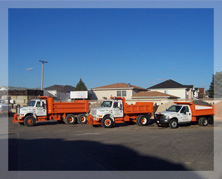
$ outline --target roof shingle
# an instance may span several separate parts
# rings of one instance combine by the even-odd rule
[[[116,84],[112,84],[99,87],[93,88],[94,89],[114,89],[129,88],[138,89],[142,90],[146,90],[147,89],[143,88],[133,85],[124,83],[114,83]]]
[[[152,89],[167,88],[193,88],[193,85],[183,85],[173,80],[169,79],[170,80],[167,80],[163,82],[153,86],[152,86],[147,89]]]
[[[163,93],[156,91],[141,91],[139,92],[134,95],[133,94],[133,98],[139,98],[137,97],[142,98],[142,97],[149,98],[159,97],[172,98],[179,98],[179,97]]]
[[[47,90],[54,90],[62,92],[73,91],[75,90],[75,87],[68,85],[53,85],[44,89]]]

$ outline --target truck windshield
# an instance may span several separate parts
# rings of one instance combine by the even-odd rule
[[[102,102],[101,107],[111,107],[112,105],[112,101],[103,101],[103,104]]]
[[[30,101],[28,104],[28,106],[34,106],[35,105],[35,101]]]
[[[173,105],[166,110],[168,111],[175,112],[179,112],[182,106]]]

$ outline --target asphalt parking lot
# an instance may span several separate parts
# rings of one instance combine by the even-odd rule
[[[212,124],[204,128],[194,124],[181,126],[177,129],[163,128],[157,127],[154,123],[148,126],[143,127],[135,125],[123,125],[108,129],[101,127],[94,127],[90,125],[70,125],[60,124],[54,121],[38,123],[36,127],[27,127],[17,124],[12,123],[13,118],[10,116],[8,129],[9,143],[8,153],[9,157],[9,171],[100,171],[189,171],[214,171],[214,128]]]

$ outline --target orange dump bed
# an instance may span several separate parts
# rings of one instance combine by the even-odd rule
[[[47,100],[47,106],[48,114],[55,113],[88,113],[89,111],[89,101],[87,100],[76,100],[73,102],[54,102],[53,98],[49,97],[38,97]]]
[[[195,104],[192,102],[174,102],[177,104],[185,105],[189,105],[191,109],[192,115],[194,117],[199,116],[203,116],[214,115],[214,106],[201,105]]]
[[[142,113],[146,114],[149,113],[149,114],[153,113],[153,102],[136,102],[136,104],[132,105],[127,105],[129,104],[125,103],[124,108],[124,114],[128,114],[126,115],[133,114],[144,114]]]
[[[88,113],[89,111],[88,104],[88,100],[84,100],[86,101],[82,101],[68,102],[54,102],[53,105],[52,109],[52,113]]]

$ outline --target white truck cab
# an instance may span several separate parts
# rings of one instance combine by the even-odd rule
[[[1,115],[6,115],[6,114],[10,115],[11,109],[11,107],[7,104],[5,104],[1,102],[0,105],[0,115],[3,114]]]
[[[190,123],[192,120],[192,113],[189,105],[179,105],[175,104],[170,107],[165,111],[160,112],[155,114],[155,119],[158,126],[160,126],[162,124],[169,124],[171,128],[176,128],[178,127],[178,123]]]
[[[27,106],[21,108],[18,106],[16,110],[16,112],[19,118],[22,118],[28,115],[31,115],[36,118],[38,116],[46,116],[47,114],[47,109],[46,100],[40,99],[34,99],[30,101]]]
[[[112,99],[108,99],[110,100],[105,100],[101,105],[101,107],[95,108],[90,111],[90,113],[93,117],[94,120],[101,119],[105,117],[106,116],[108,116],[114,121],[115,118],[123,117],[124,116],[123,109],[123,104],[122,100]]]

